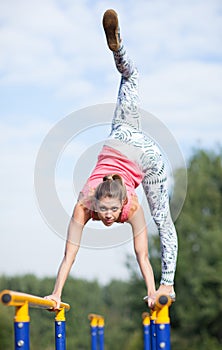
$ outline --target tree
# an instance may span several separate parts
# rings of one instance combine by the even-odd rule
[[[177,229],[179,233],[179,256],[177,274],[178,305],[175,309],[176,319],[181,328],[181,332],[186,336],[193,334],[199,340],[202,350],[209,339],[221,346],[222,342],[222,333],[220,322],[222,315],[222,305],[220,301],[222,296],[222,264],[221,257],[222,235],[222,158],[221,149],[217,152],[198,150],[191,159],[188,170],[188,191],[184,207],[177,223]],[[217,349],[217,345],[214,345],[212,349]]]

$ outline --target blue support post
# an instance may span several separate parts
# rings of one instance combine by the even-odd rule
[[[98,341],[97,336],[97,315],[95,314],[90,314],[89,313],[88,318],[90,321],[90,326],[91,342],[91,350],[97,350],[97,339]]]
[[[16,307],[15,315],[14,320],[14,341],[15,341],[14,345],[14,349],[17,350],[29,350],[30,348],[30,321],[28,303],[25,303],[24,305]]]
[[[171,303],[171,301],[168,297],[164,296],[161,296],[158,301],[157,305],[156,326],[156,337],[157,341],[156,342],[157,346],[156,349],[158,350],[162,350],[162,349],[166,350],[170,350],[171,349],[170,338],[170,324],[169,311],[169,307]]]
[[[14,327],[15,345],[15,350],[29,350],[30,348],[30,335],[29,337],[30,331],[30,322],[14,322]]]
[[[166,324],[162,323],[163,324],[158,324],[156,325],[157,339],[157,350],[162,350],[162,349],[166,350],[170,350],[171,349],[170,340],[170,324]]]
[[[98,336],[99,350],[104,350],[104,320],[105,319],[101,318],[99,319],[98,320]]]
[[[90,321],[91,342],[91,350],[97,350],[99,347],[99,350],[104,350],[104,326],[105,322],[104,321],[104,317],[100,315],[96,314],[90,314],[89,313],[88,318]]]
[[[66,327],[65,314],[64,309],[62,309],[57,311],[55,319],[55,349],[58,350],[65,350],[66,348]]]
[[[66,322],[64,321],[55,321],[55,340],[56,350],[65,350],[66,348]]]
[[[143,338],[144,350],[151,350],[152,348],[151,349],[150,334],[150,317],[149,313],[145,312],[142,314],[143,324]]]
[[[97,348],[97,324],[96,326],[92,325],[91,325],[90,329],[91,327],[91,350],[96,350]]]
[[[156,317],[156,311],[151,311],[150,322],[150,330],[151,346],[151,350],[156,350],[156,323],[155,325]]]

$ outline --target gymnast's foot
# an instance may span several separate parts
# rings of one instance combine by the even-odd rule
[[[118,18],[117,14],[114,10],[110,9],[104,13],[103,20],[103,25],[107,41],[107,43],[111,51],[118,51],[118,50],[120,46],[120,42],[121,42],[119,29]]]

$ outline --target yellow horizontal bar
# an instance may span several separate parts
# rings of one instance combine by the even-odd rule
[[[9,306],[21,306],[28,302],[29,307],[34,307],[46,309],[52,309],[56,306],[56,302],[52,300],[44,299],[44,298],[28,294],[9,290],[3,290],[0,294],[0,300],[4,305]],[[68,310],[70,309],[70,305],[62,302],[59,309],[63,309]]]
[[[170,297],[166,295],[162,295],[158,296],[158,297],[155,302],[155,306],[153,310],[158,311],[163,308],[166,307],[170,307],[170,306],[172,303],[172,301]]]

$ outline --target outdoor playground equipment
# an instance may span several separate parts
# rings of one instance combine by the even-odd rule
[[[104,317],[100,315],[94,314],[89,314],[88,317],[89,321],[90,320],[91,340],[91,350],[104,350],[104,326],[105,322],[104,321]]]
[[[53,310],[56,305],[54,301],[35,296],[28,294],[13,291],[9,290],[3,290],[0,294],[0,299],[3,304],[7,306],[15,306],[14,329],[14,350],[30,350],[30,324],[29,307],[36,307],[42,309]],[[55,311],[55,350],[66,350],[66,329],[65,310],[69,310],[70,308],[69,304],[61,303],[60,309]]]
[[[144,350],[171,350],[170,339],[170,327],[169,308],[172,302],[171,298],[165,295],[163,295],[158,297],[156,301],[155,308],[150,311],[150,313],[144,312],[142,315],[143,324],[144,346]]]
[[[30,324],[29,307],[33,307],[53,311],[56,303],[54,301],[24,293],[7,290],[3,290],[0,294],[0,301],[7,306],[15,306],[14,329],[14,350],[30,350]],[[155,308],[149,312],[151,313],[145,312],[142,315],[144,348],[144,350],[170,350],[170,327],[169,308],[172,301],[168,296],[162,295],[157,298]],[[62,302],[59,310],[55,310],[55,350],[66,350],[66,328],[65,311],[70,310],[70,305]],[[91,350],[104,350],[104,317],[96,314],[89,314],[88,318],[90,322],[91,338]]]

